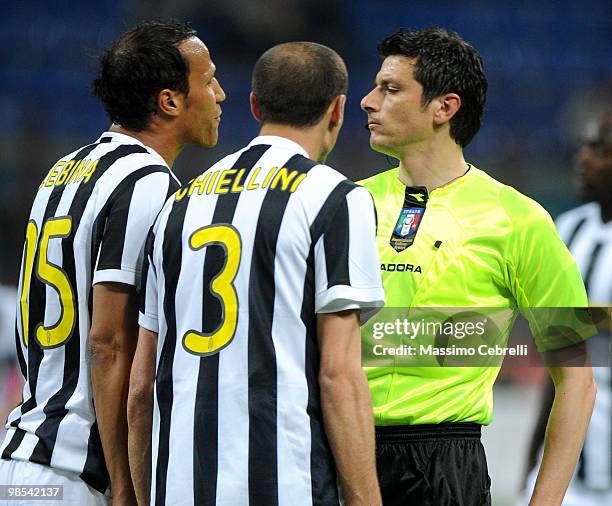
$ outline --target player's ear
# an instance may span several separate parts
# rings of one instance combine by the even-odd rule
[[[454,93],[448,93],[437,98],[436,100],[439,104],[434,113],[434,121],[437,125],[441,125],[450,121],[450,120],[458,111],[461,105],[461,99],[459,95]]]
[[[255,97],[253,92],[251,92],[249,96],[249,100],[251,112],[253,116],[256,121],[261,122],[261,114]]]
[[[345,106],[346,102],[346,95],[343,94],[338,96],[334,99],[330,105],[329,111],[331,112],[329,126],[330,130],[336,127],[341,127],[343,123]]]
[[[183,105],[184,97],[180,92],[168,89],[162,89],[157,96],[157,106],[158,114],[174,117],[178,116],[180,114],[180,110]]]

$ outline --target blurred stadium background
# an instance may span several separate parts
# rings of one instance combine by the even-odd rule
[[[258,130],[247,108],[251,68],[260,54],[275,43],[291,40],[312,40],[332,46],[346,59],[351,79],[344,130],[329,162],[353,180],[385,169],[393,162],[370,151],[364,117],[358,101],[371,87],[380,62],[376,52],[376,42],[398,27],[425,27],[436,25],[457,31],[482,53],[490,84],[483,128],[467,151],[468,160],[542,203],[553,216],[580,203],[572,178],[572,159],[576,140],[586,122],[607,105],[612,92],[612,2],[604,0],[441,1],[351,0],[229,0],[215,1],[177,0],[137,1],[3,0],[0,35],[0,227],[2,238],[0,253],[0,283],[11,286],[17,282],[24,227],[33,195],[44,174],[59,156],[96,138],[109,124],[100,105],[88,92],[95,67],[91,60],[117,35],[140,20],[155,17],[173,17],[191,21],[211,51],[221,83],[227,93],[218,147],[211,151],[188,149],[175,164],[175,172],[184,182],[207,167],[213,161],[246,143]],[[537,385],[545,372],[538,369],[508,368],[502,375],[497,390],[496,416],[493,425],[485,431],[495,506],[512,504],[521,480],[527,436],[533,422],[539,395]],[[16,375],[7,372],[13,347],[13,294],[8,287],[0,299],[0,415],[4,421],[7,404],[15,403]]]

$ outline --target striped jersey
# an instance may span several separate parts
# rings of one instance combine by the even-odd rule
[[[315,314],[365,308],[370,312],[385,303],[375,243],[375,209],[368,191],[352,183],[330,167],[310,161],[305,150],[286,138],[260,135],[244,149],[226,157],[176,193],[164,206],[148,239],[145,265],[148,273],[141,297],[140,325],[158,334],[152,449],[152,504],[287,505],[338,505],[335,467],[323,426],[318,383],[319,358]]]
[[[590,304],[596,306],[610,306],[612,302],[612,222],[603,223],[601,215],[601,209],[599,203],[591,202],[569,211],[559,216],[556,222],[559,233],[577,262],[585,284]],[[575,477],[588,487],[595,489],[612,489],[612,368],[608,367],[593,367],[593,373],[598,389],[593,412]],[[610,354],[609,343],[602,343],[608,346],[600,352]]]
[[[88,484],[103,493],[108,487],[108,478],[95,416],[86,349],[92,311],[92,285],[99,282],[118,282],[130,285],[139,284],[146,235],[167,197],[179,187],[178,182],[161,156],[132,137],[107,131],[96,141],[60,159],[50,170],[40,185],[27,223],[18,290],[16,329],[17,355],[26,381],[23,392],[23,402],[8,417],[6,438],[0,449],[1,458],[29,461],[76,473]]]

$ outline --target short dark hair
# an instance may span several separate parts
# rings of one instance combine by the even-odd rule
[[[276,123],[299,127],[313,126],[320,120],[331,103],[338,96],[346,93],[348,85],[348,76],[344,60],[334,51],[326,46],[311,42],[290,42],[277,45],[265,52],[258,60],[254,68],[252,78],[252,87],[254,96],[259,108],[262,123]]]
[[[482,59],[476,49],[462,39],[457,33],[435,27],[430,29],[412,31],[401,29],[384,39],[378,46],[379,54],[383,57],[399,55],[415,59],[414,78],[423,86],[423,105],[427,105],[433,99],[446,93],[457,93],[461,99],[461,106],[450,122],[450,136],[462,147],[467,146],[481,127],[488,83],[484,71]]]
[[[182,42],[196,35],[196,31],[187,23],[170,20],[168,21],[145,21],[120,36],[100,58],[100,72],[91,85],[92,94],[100,99],[111,121],[133,131],[143,131],[148,125],[152,115],[157,112],[157,97],[160,91],[166,88],[178,91],[187,96],[189,90],[188,81],[188,63],[177,47]]]

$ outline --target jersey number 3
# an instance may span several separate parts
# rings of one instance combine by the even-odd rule
[[[241,255],[241,240],[238,232],[232,225],[212,225],[198,229],[190,236],[189,245],[192,250],[198,251],[205,247],[215,245],[224,248],[225,262],[221,270],[211,281],[210,290],[213,295],[218,298],[222,305],[223,316],[221,323],[216,330],[211,333],[203,333],[193,329],[186,332],[183,338],[183,345],[186,350],[196,355],[205,356],[217,353],[231,343],[236,331],[238,315],[238,304],[236,291],[233,284],[239,267]]]
[[[36,259],[36,275],[42,282],[51,287],[58,293],[60,302],[60,315],[56,323],[46,328],[43,323],[39,323],[35,330],[35,337],[42,348],[53,348],[64,345],[72,334],[76,320],[75,299],[73,289],[65,272],[59,267],[49,261],[48,255],[49,243],[50,239],[69,237],[72,227],[71,217],[55,217],[47,220],[42,229],[38,254],[36,255],[38,232],[37,224],[33,221],[28,222],[26,232],[24,268],[20,298],[20,310],[24,344],[27,348],[29,341],[29,301],[30,284]]]

